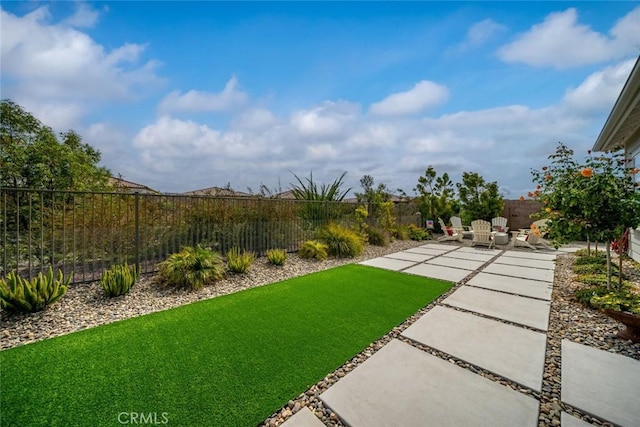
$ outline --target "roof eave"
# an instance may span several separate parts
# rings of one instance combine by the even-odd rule
[[[640,56],[639,56],[614,106],[593,147],[593,151],[611,151],[620,148],[622,141],[617,141],[615,137],[618,129],[621,127],[627,114],[640,100]]]

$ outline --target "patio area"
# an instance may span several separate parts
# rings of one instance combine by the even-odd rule
[[[326,387],[318,396],[325,414],[312,405],[300,410],[283,424],[287,426],[332,425],[371,426],[404,425],[490,425],[494,426],[579,425],[610,423],[622,426],[634,426],[640,424],[640,411],[635,397],[640,376],[640,345],[628,343],[622,352],[619,347],[596,348],[587,340],[563,335],[562,317],[567,311],[552,299],[554,283],[564,268],[561,255],[574,251],[583,245],[572,245],[556,251],[535,251],[517,248],[508,250],[471,248],[464,242],[431,243],[362,262],[370,266],[456,282],[456,287],[435,304],[398,328],[375,347],[370,356]]]

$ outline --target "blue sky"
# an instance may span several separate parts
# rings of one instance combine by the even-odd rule
[[[12,99],[59,132],[72,128],[103,153],[102,164],[123,177],[169,193],[229,184],[237,190],[258,189],[260,184],[287,189],[295,174],[329,182],[347,171],[347,185],[355,187],[363,174],[410,193],[429,164],[458,182],[463,172],[477,172],[489,181],[497,181],[505,197],[514,199],[532,189],[530,169],[542,167],[560,140],[581,154],[593,145],[640,51],[640,2],[50,2],[2,2],[1,17],[1,97]]]

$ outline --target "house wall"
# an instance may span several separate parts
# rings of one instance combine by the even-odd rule
[[[626,146],[625,153],[626,158],[631,159],[632,161],[631,167],[636,167],[640,168],[640,137]],[[635,230],[630,230],[629,254],[635,261],[640,262],[640,227]],[[637,182],[640,182],[640,173],[633,176]]]

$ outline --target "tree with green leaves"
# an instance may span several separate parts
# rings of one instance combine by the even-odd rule
[[[35,117],[20,106],[9,100],[2,100],[0,106],[1,110],[0,121],[0,164],[2,171],[0,178],[0,186],[11,188],[27,188],[57,190],[101,190],[107,188],[110,173],[106,168],[98,166],[101,156],[100,152],[82,141],[81,136],[72,130],[61,134],[59,139],[50,127],[44,125]]]
[[[418,183],[414,189],[418,194],[419,210],[421,215],[424,220],[431,219],[435,221],[435,227],[439,229],[439,223],[435,220],[439,217],[446,221],[453,213],[457,208],[457,204],[454,198],[454,189],[453,184],[446,172],[439,176],[433,166],[429,165],[425,172],[424,176],[418,177]]]
[[[359,181],[364,192],[360,193],[356,192],[355,195],[359,204],[363,204],[366,208],[368,213],[368,218],[370,222],[378,222],[383,212],[383,204],[390,201],[392,195],[384,183],[379,183],[376,188],[373,176],[365,175]]]
[[[538,170],[532,170],[533,181],[537,183],[537,188],[533,195],[544,204],[544,215],[551,220],[548,226],[549,237],[553,240],[555,246],[574,240],[584,238],[594,241],[606,242],[607,262],[607,285],[610,286],[611,276],[611,265],[610,250],[611,242],[620,238],[626,229],[639,227],[640,223],[640,193],[636,187],[632,175],[639,172],[637,168],[626,168],[627,161],[621,153],[602,154],[595,156],[589,151],[584,163],[574,160],[574,152],[560,142],[555,153],[549,156],[551,164]]]
[[[472,172],[464,172],[462,176],[462,182],[456,184],[460,203],[462,220],[466,223],[479,219],[491,221],[491,219],[500,215],[504,206],[504,201],[502,196],[499,192],[499,188],[496,181],[487,183],[478,173]]]

